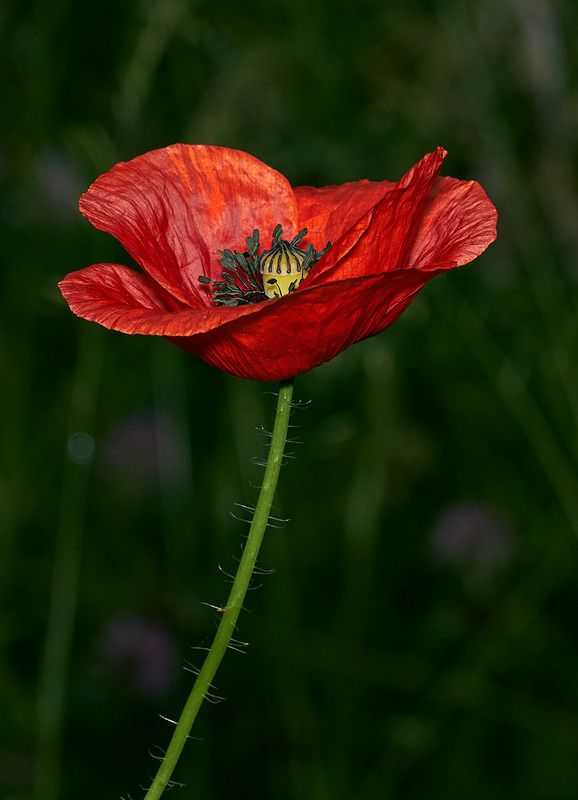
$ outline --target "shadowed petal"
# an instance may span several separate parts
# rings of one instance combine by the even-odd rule
[[[68,275],[59,285],[71,309],[78,315],[112,329],[131,334],[161,335],[227,372],[243,377],[266,381],[297,375],[330,359],[355,342],[378,333],[394,321],[413,298],[416,292],[435,274],[454,265],[442,264],[426,274],[414,269],[397,270],[385,279],[379,275],[351,279],[299,292],[259,304],[238,307],[190,308],[177,301],[147,277],[120,265],[99,264]]]
[[[257,306],[258,313],[228,323],[208,334],[191,337],[168,337],[175,343],[222,370],[241,377],[265,381],[278,380],[297,375],[329,360],[354,343],[379,333],[391,324],[411,302],[420,288],[431,278],[455,265],[441,264],[427,274],[413,269],[398,270],[386,277],[374,275],[341,281],[303,291]]]
[[[282,175],[248,154],[226,148],[177,144],[167,148],[150,152],[129,162],[118,164],[97,180],[81,198],[79,205],[81,212],[98,228],[114,235],[151,277],[184,303],[195,305],[191,298],[196,298],[206,305],[211,303],[209,289],[198,282],[198,276],[204,274],[214,279],[220,277],[222,269],[217,251],[226,248],[245,250],[245,238],[257,227],[265,237],[279,222],[290,236],[295,235],[296,205],[291,186]]]
[[[335,242],[350,228],[357,223],[364,214],[381,200],[387,192],[395,188],[396,184],[389,181],[377,182],[362,180],[341,185],[316,188],[307,186],[299,187],[294,190],[298,209],[299,227],[308,229],[306,241],[312,243],[320,251],[328,241]]]

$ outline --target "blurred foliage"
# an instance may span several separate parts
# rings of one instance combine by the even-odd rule
[[[358,0],[247,0],[132,0],[91,4],[62,0],[5,0],[0,13],[2,95],[0,149],[2,438],[0,566],[2,661],[0,665],[0,794],[10,800],[31,798],[38,748],[59,757],[60,730],[38,735],[37,709],[56,552],[68,555],[55,569],[68,591],[54,630],[61,633],[63,698],[61,798],[139,798],[172,727],[158,716],[178,717],[193,675],[171,668],[174,647],[180,663],[197,663],[216,623],[208,603],[222,604],[232,572],[245,529],[241,505],[254,501],[265,437],[254,428],[270,426],[274,405],[270,387],[227,377],[162,341],[121,336],[73,318],[55,287],[65,273],[99,261],[129,262],[117,243],[92,229],[75,210],[78,196],[99,173],[139,153],[180,140],[244,148],[286,174],[293,184],[321,185],[363,178],[396,179],[438,143],[450,150],[445,174],[481,181],[500,211],[499,241],[474,264],[429,285],[394,327],[297,380],[296,453],[282,475],[277,507],[292,520],[268,533],[260,566],[277,570],[249,598],[238,636],[252,643],[246,656],[229,653],[216,682],[228,701],[206,706],[175,778],[188,787],[174,795],[218,800],[236,793],[298,800],[398,798],[566,800],[578,792],[578,661],[575,611],[578,601],[577,274],[577,16],[572,0]],[[65,617],[74,624],[68,664]],[[34,800],[53,797],[37,784]]]

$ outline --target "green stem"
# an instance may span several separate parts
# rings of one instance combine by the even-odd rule
[[[287,380],[280,383],[277,409],[263,483],[240,563],[212,645],[201,668],[174,732],[165,755],[151,786],[147,792],[144,800],[157,800],[168,785],[198,712],[227,649],[236,627],[236,623],[243,604],[267,525],[280,471],[288,429],[293,388],[293,380]]]

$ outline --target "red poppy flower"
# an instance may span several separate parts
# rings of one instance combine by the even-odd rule
[[[293,190],[284,176],[248,154],[222,147],[177,144],[116,165],[91,186],[80,200],[80,211],[98,228],[114,235],[142,268],[144,274],[117,264],[97,264],[69,275],[58,285],[74,314],[124,333],[161,335],[224,371],[243,377],[266,381],[292,377],[323,363],[356,342],[381,332],[402,313],[429,279],[449,269],[467,263],[483,252],[496,236],[496,211],[478,183],[438,177],[446,152],[442,147],[427,155],[397,183],[362,181],[321,188],[300,187]],[[296,276],[287,293],[269,300],[260,292],[245,295],[247,279],[262,280],[256,265],[260,260],[277,270],[282,261]],[[256,228],[261,233],[262,251],[251,237]],[[253,268],[245,274],[236,268],[243,262]],[[270,235],[277,226],[276,237],[268,251]],[[265,284],[276,283],[276,278],[265,275]],[[233,286],[231,300],[226,292]]]

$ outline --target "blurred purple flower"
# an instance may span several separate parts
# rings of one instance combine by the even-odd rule
[[[78,201],[79,187],[83,186],[84,180],[77,163],[68,151],[60,150],[44,150],[37,155],[34,163],[35,181],[39,199],[47,212],[55,222],[65,223],[78,221]]]
[[[176,680],[178,668],[178,648],[172,635],[164,626],[143,618],[126,614],[117,616],[109,621],[105,627],[97,644],[96,649],[99,671],[108,680],[121,688],[148,698],[156,698],[167,694]]]
[[[431,548],[434,556],[439,562],[458,564],[477,567],[489,572],[500,568],[506,563],[513,550],[513,538],[511,529],[504,519],[487,507],[473,502],[463,502],[449,507],[439,517],[431,533]]]
[[[169,420],[158,421],[152,413],[138,412],[132,416],[118,423],[110,432],[103,446],[102,463],[105,473],[134,490],[148,490],[160,480],[162,471],[162,481],[171,483],[178,482],[186,472],[186,453]]]

